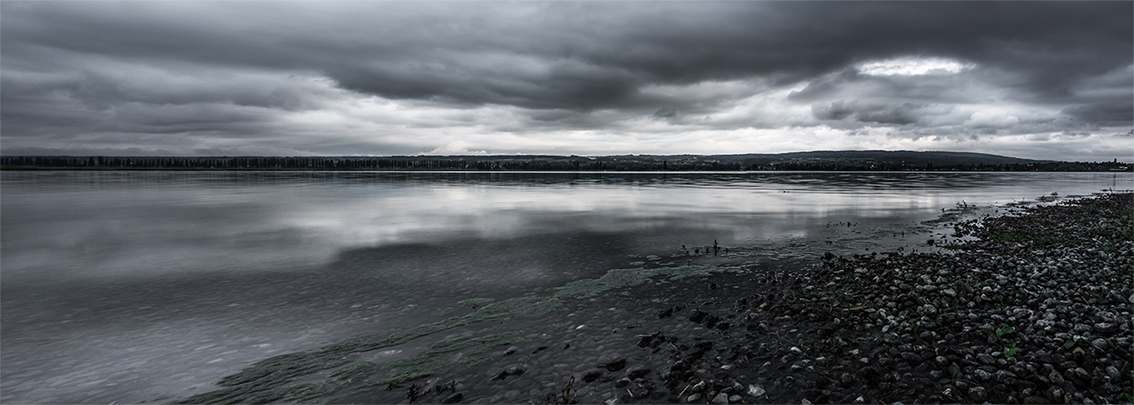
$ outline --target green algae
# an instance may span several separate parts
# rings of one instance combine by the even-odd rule
[[[468,307],[474,309],[481,307],[496,301],[495,299],[491,298],[474,298],[457,302],[457,305]]]
[[[426,352],[416,357],[392,363],[382,367],[394,376],[376,381],[370,385],[383,385],[400,384],[404,382],[427,377],[437,370],[457,364],[470,365],[486,361],[487,357],[479,356],[495,347],[523,342],[522,331],[513,331],[481,337],[463,336],[440,340],[432,344]],[[454,356],[453,353],[471,348],[461,356]]]
[[[419,356],[382,366],[357,362],[357,354],[407,343],[419,338],[466,325],[489,321],[505,321],[515,317],[538,317],[562,307],[566,299],[591,299],[605,291],[653,282],[656,277],[659,282],[672,281],[719,272],[744,272],[741,266],[690,265],[673,267],[612,269],[597,279],[578,280],[549,290],[550,295],[531,295],[499,301],[480,297],[457,303],[475,310],[471,313],[383,335],[371,335],[351,339],[313,351],[281,355],[260,361],[237,373],[223,378],[218,384],[225,388],[184,399],[183,403],[261,403],[281,401],[306,402],[333,394],[336,390],[358,381],[369,379],[380,373],[393,375],[367,384],[391,386],[432,375],[436,370],[457,365],[471,366],[491,359],[486,356],[478,356],[493,347],[522,341],[517,331],[482,337],[462,337],[440,340]],[[347,365],[331,374],[327,381],[308,384],[293,384],[295,378]],[[468,350],[460,356],[453,356],[454,351]]]
[[[663,267],[651,269],[638,268],[616,269],[610,270],[600,278],[577,280],[560,287],[552,288],[553,296],[557,298],[588,298],[609,290],[652,282],[655,277],[662,277],[672,281],[687,277],[705,275],[717,272],[741,272],[746,270],[739,266],[684,265],[675,267]]]

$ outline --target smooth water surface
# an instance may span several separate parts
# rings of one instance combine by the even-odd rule
[[[962,202],[972,205],[1005,204],[1057,193],[1063,196],[1134,188],[1130,173],[630,173],[90,172],[1,172],[0,177],[0,288],[0,364],[0,402],[139,402],[183,397],[207,391],[214,382],[251,362],[278,354],[314,348],[356,335],[387,332],[442,318],[460,300],[478,297],[508,297],[602,274],[648,255],[674,255],[684,245],[746,246],[786,238],[828,238],[832,222],[865,227],[925,221]]]

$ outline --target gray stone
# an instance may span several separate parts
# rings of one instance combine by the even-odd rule
[[[1064,396],[1064,392],[1061,387],[1055,386],[1051,386],[1046,390],[1047,397],[1051,402],[1056,403],[1063,403],[1065,400]]]
[[[1105,369],[1105,373],[1110,377],[1115,380],[1117,380],[1121,378],[1122,377],[1121,373],[1115,366],[1111,365],[1112,366],[1107,366]]]
[[[1008,379],[1018,379],[1017,375],[1009,371],[1005,370],[999,370],[995,373],[994,377],[998,382],[1005,383],[1012,380]]]
[[[1087,372],[1083,367],[1077,367],[1071,370],[1071,375],[1075,378],[1082,379],[1080,380],[1090,381],[1091,377],[1090,373]]]
[[[985,388],[980,386],[976,386],[969,389],[969,397],[972,401],[977,402],[984,402],[987,398],[987,392]]]
[[[765,394],[765,389],[760,386],[756,385],[749,385],[748,388],[748,392],[747,390],[748,395],[755,396],[757,397]]]
[[[915,353],[911,352],[902,352],[900,354],[903,360],[915,365],[920,363],[923,359]]]
[[[714,404],[723,404],[727,405],[729,402],[729,395],[725,393],[719,393],[713,398],[711,402]]]
[[[702,397],[703,396],[699,393],[695,393],[687,397],[686,400],[687,403],[696,403],[701,401]]]
[[[1094,326],[1095,331],[1099,333],[1112,333],[1118,330],[1118,325],[1114,323],[1108,322],[1103,322],[1097,323]]]
[[[741,395],[731,395],[733,396],[729,396],[728,401],[733,403],[740,402],[744,399],[743,398]]]
[[[977,377],[980,381],[984,382],[988,381],[992,378],[992,374],[985,370],[978,367],[972,374]]]

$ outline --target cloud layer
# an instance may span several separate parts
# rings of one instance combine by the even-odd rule
[[[3,154],[271,154],[553,153],[558,154],[670,153],[759,153],[825,149],[902,149],[976,151],[1048,159],[1085,160],[1131,159],[1134,105],[1134,4],[1126,2],[572,2],[561,3],[415,2],[274,3],[270,2],[6,2],[0,3],[0,116]]]

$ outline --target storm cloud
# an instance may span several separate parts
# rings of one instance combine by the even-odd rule
[[[1134,126],[1134,4],[1128,2],[622,2],[310,2],[7,2],[0,3],[0,131],[3,154],[37,153],[274,154],[557,153],[567,154],[779,152],[820,149],[902,149],[1001,152],[1006,144],[1021,157],[1081,160],[1129,159],[1134,153],[1126,135]]]

